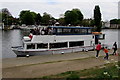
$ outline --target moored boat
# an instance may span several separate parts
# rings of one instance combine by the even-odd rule
[[[20,46],[12,47],[12,49],[18,57],[19,56],[30,56],[37,55],[54,54],[61,54],[75,52],[82,51],[86,51],[93,50],[95,46],[95,45],[98,41],[103,42],[105,37],[104,34],[100,33],[95,34],[95,33],[91,32],[93,31],[93,28],[91,27],[72,27],[56,26],[49,26],[51,27],[47,27],[47,29],[42,30],[38,30],[39,32],[39,35],[37,31],[37,34],[33,33],[36,31],[31,31],[31,35],[32,33],[33,35],[23,37],[23,46]]]

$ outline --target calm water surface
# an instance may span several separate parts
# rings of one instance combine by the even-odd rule
[[[11,50],[11,47],[14,46],[21,46],[22,44],[22,37],[26,35],[29,35],[29,32],[28,31],[20,30],[12,30],[2,31],[1,29],[0,34],[2,34],[2,58],[9,58],[16,57],[15,53]]]
[[[22,45],[22,41],[21,40],[23,36],[28,35],[29,35],[29,31],[21,30],[12,30],[4,31],[0,30],[0,44],[2,44],[2,46],[0,46],[0,51],[2,54],[2,58],[11,58],[16,57],[15,53],[11,50],[11,47],[14,46],[21,46]],[[114,29],[104,29],[102,32],[106,34],[106,38],[105,43],[111,46],[115,41],[118,43],[118,38],[120,37],[118,37],[120,34],[120,30]]]

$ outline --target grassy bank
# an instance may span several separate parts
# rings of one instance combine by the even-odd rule
[[[98,78],[105,78],[114,79],[118,79],[119,77],[118,72],[119,74],[120,66],[119,67],[118,63],[110,63],[112,64],[108,64],[100,66],[99,66],[89,69],[82,70],[78,71],[70,71],[63,73],[55,75],[47,76],[41,77],[44,79],[59,78],[63,78],[69,80],[71,80],[76,79],[74,80],[82,78],[83,79]],[[120,62],[119,63],[120,65]]]

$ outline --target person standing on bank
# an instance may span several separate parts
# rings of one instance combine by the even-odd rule
[[[108,50],[106,46],[104,49],[103,49],[106,55],[104,58],[105,59],[107,59],[107,61],[109,56],[108,55]]]
[[[101,43],[98,43],[98,45],[96,47],[97,52],[96,57],[97,59],[99,54],[99,53],[101,49]]]
[[[113,47],[114,51],[112,55],[116,55],[117,47],[116,41],[113,45]]]

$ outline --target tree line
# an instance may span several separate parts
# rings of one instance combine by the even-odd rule
[[[57,22],[58,22],[60,26],[83,26],[90,27],[88,26],[95,27],[96,29],[96,31],[101,31],[101,25],[102,27],[101,23],[102,25],[101,20],[101,14],[100,9],[98,5],[96,5],[94,11],[94,19],[90,18],[91,19],[84,19],[84,15],[83,14],[80,10],[81,9],[74,8],[76,9],[68,10],[63,14],[63,16],[58,19],[56,19],[49,14],[45,12],[45,14],[44,12],[42,17],[40,13],[36,13],[29,10],[24,10],[20,12],[19,17],[20,18],[15,18],[11,16],[9,16],[6,14],[2,13],[2,20],[5,25],[10,25],[14,24],[19,25],[17,24],[22,25],[22,24],[31,25],[43,25],[47,26],[49,25],[53,25]]]
[[[111,21],[110,19],[110,24],[120,24],[120,19],[112,19]]]
[[[49,14],[45,12],[45,14],[44,12],[42,17],[40,14],[40,13],[31,12],[30,10],[22,11],[21,10],[19,17],[20,15],[19,19],[20,17],[21,24],[32,25],[53,25],[57,22],[61,25],[79,25],[83,19],[83,15],[79,9],[71,9],[73,10],[69,10],[65,12],[64,17],[65,18],[62,18],[56,19]]]

